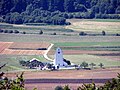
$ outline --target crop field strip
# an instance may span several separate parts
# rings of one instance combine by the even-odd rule
[[[46,48],[47,49],[48,48],[50,44],[48,43],[43,42],[39,43],[18,43],[14,42],[16,43],[12,42],[0,42],[0,54],[5,55],[43,55],[44,54],[44,50],[38,50],[36,49],[42,48]]]
[[[2,52],[12,44],[14,42],[0,42],[0,54]]]
[[[98,55],[107,55],[107,54],[109,55],[112,54],[110,55],[114,54],[118,55],[116,54],[120,55],[120,52],[118,51],[99,51],[85,50],[62,50],[65,56],[66,55],[74,55],[85,54]],[[50,52],[47,54],[52,55],[55,53],[55,50],[50,50],[52,51],[48,51]]]
[[[17,42],[16,44],[16,42],[12,44],[9,48],[10,49],[24,49],[22,50],[27,49],[36,50],[40,48],[48,48],[49,44],[50,43],[44,43],[46,42],[40,43],[21,43]]]
[[[109,41],[111,42],[64,42],[54,43],[54,48],[53,46],[52,51],[51,49],[49,53],[50,55],[54,54],[56,48],[59,47],[62,49],[64,54],[68,55],[72,55],[85,54],[100,55],[118,55],[116,56],[120,55],[120,51],[119,53],[120,49],[120,42],[113,42]]]
[[[69,20],[67,21],[72,23],[72,24],[68,26],[65,27],[68,29],[72,29],[78,31],[89,31],[94,32],[92,31],[97,32],[104,30],[110,33],[114,33],[115,32],[119,33],[120,31],[120,20],[107,20],[109,19],[105,20],[102,19],[96,20],[97,19],[93,20],[95,19],[91,20],[84,20],[72,19],[74,20]]]

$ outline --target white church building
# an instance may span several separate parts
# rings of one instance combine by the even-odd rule
[[[58,68],[64,67],[69,65],[64,61],[63,54],[62,50],[58,47],[56,50],[54,58],[54,62],[53,63],[56,69],[57,68],[60,67]]]

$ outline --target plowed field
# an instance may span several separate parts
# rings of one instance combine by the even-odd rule
[[[36,50],[39,49],[45,48],[47,51],[48,46],[49,48],[50,43],[43,42],[39,43],[23,43],[9,42],[0,42],[0,54],[3,54],[8,55],[6,54],[11,55],[41,55],[45,53],[45,50]]]
[[[64,55],[73,55],[86,54],[99,55],[115,55],[113,54],[117,55],[115,54],[120,54],[120,52],[118,51],[99,51],[85,50],[63,50]],[[55,50],[51,50],[49,53],[49,55],[53,55],[55,52]]]

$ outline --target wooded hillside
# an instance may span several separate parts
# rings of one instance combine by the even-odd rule
[[[0,5],[0,16],[2,16],[2,19],[1,17],[0,21],[4,21],[8,23],[15,23],[19,24],[24,23],[32,23],[30,22],[39,23],[37,22],[42,23],[57,24],[66,24],[66,18],[103,18],[118,19],[120,18],[119,13],[120,15],[120,0],[1,0]]]

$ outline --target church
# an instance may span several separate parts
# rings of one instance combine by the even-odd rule
[[[58,47],[56,50],[54,58],[54,62],[53,63],[56,69],[57,68],[59,67],[60,68],[67,66],[68,66],[67,62],[65,62],[63,57],[63,53],[61,49],[61,48]]]

